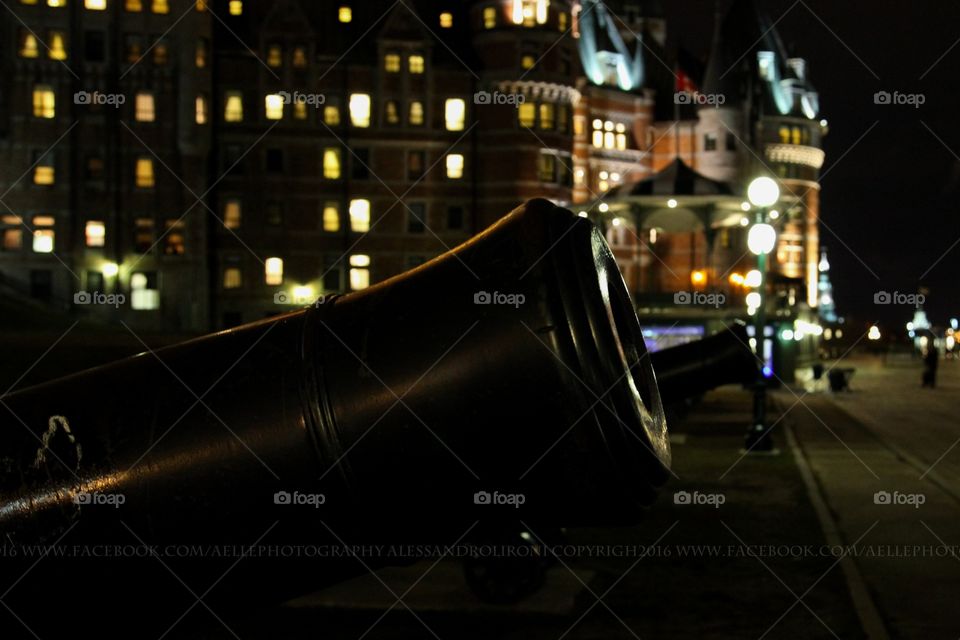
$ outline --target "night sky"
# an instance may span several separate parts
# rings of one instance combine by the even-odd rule
[[[880,0],[841,2],[834,0],[757,0],[768,11],[791,55],[807,58],[810,77],[820,94],[821,116],[829,120],[830,132],[825,140],[826,162],[822,172],[821,242],[829,251],[838,312],[854,324],[879,320],[882,326],[901,328],[913,315],[912,307],[874,305],[876,291],[914,293],[920,285],[930,289],[926,307],[931,320],[942,327],[951,316],[960,316],[960,205],[960,90],[960,4],[941,0]],[[671,42],[677,38],[694,54],[706,56],[713,23],[714,0],[678,0],[665,3]],[[874,105],[874,93],[883,91],[925,95],[923,106]]]

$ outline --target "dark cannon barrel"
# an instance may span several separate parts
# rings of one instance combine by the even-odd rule
[[[749,347],[749,340],[745,325],[739,322],[722,331],[702,339],[651,353],[650,357],[657,376],[658,387],[663,404],[668,405],[698,396],[712,389],[726,384],[749,383],[756,379],[758,366],[756,357]]]
[[[542,199],[519,207],[480,235],[421,267],[361,291],[323,301],[302,310],[131,358],[5,396],[0,421],[0,537],[12,545],[122,542],[149,546],[406,540],[452,542],[478,519],[519,519],[555,525],[635,523],[669,474],[670,450],[657,385],[633,307],[613,257],[600,232],[589,222]],[[235,604],[262,597],[282,598],[365,570],[353,560],[288,563],[279,586],[274,562],[249,557],[217,588]],[[116,595],[145,579],[141,568],[111,575],[96,593]],[[25,579],[42,581],[46,570],[63,572],[60,559],[41,563]],[[178,562],[177,575],[194,575],[196,563]]]

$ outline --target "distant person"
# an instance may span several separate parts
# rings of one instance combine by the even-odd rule
[[[935,346],[929,346],[925,351],[923,357],[923,363],[924,365],[922,379],[922,387],[935,388],[939,355]]]

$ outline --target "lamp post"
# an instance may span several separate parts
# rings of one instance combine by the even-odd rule
[[[753,419],[748,429],[745,441],[745,448],[748,453],[770,453],[774,449],[766,418],[766,367],[764,355],[766,312],[766,285],[767,255],[774,249],[776,242],[776,231],[767,221],[767,210],[779,200],[780,192],[777,182],[768,177],[760,177],[753,180],[748,187],[748,198],[756,209],[755,221],[748,231],[747,245],[750,251],[757,256],[757,269],[759,276],[757,287],[758,297],[755,314],[755,351],[758,361],[757,375],[754,387]]]

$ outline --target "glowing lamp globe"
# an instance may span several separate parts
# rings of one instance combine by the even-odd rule
[[[760,177],[755,179],[749,184],[747,193],[749,201],[755,206],[760,207],[768,207],[774,204],[779,200],[780,194],[780,190],[775,180],[768,177]]]
[[[776,231],[771,225],[764,223],[759,223],[754,225],[749,229],[747,241],[748,247],[752,253],[759,256],[768,254],[773,250],[776,240]]]

